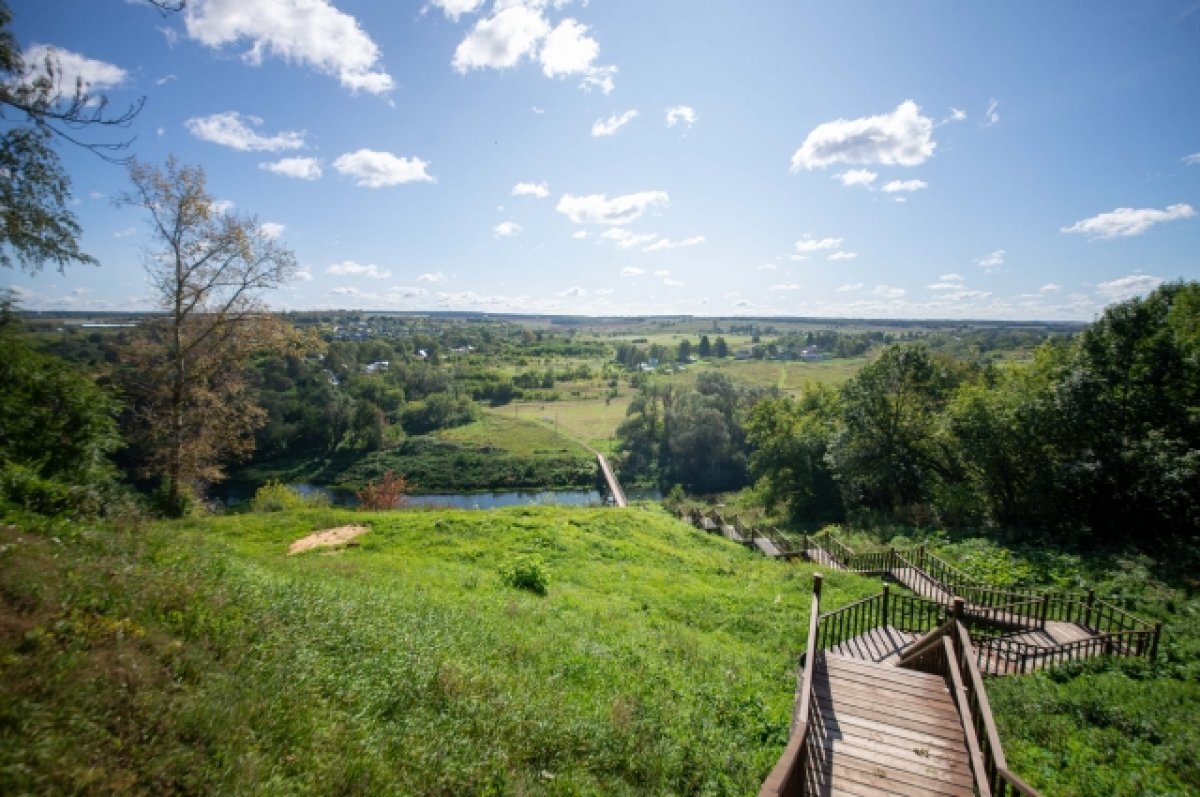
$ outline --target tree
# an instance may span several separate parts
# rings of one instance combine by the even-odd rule
[[[686,339],[681,340],[678,346],[678,351],[677,358],[678,362],[685,363],[689,361],[692,351],[692,345],[690,340],[685,338]]]
[[[707,358],[711,356],[712,352],[712,344],[707,334],[701,336],[698,347],[698,354],[700,358]]]
[[[142,449],[144,475],[162,475],[166,489],[164,510],[180,514],[195,483],[223,478],[222,463],[253,452],[255,431],[265,420],[265,413],[256,403],[243,372],[251,357],[265,351],[286,352],[298,350],[303,344],[294,329],[266,311],[259,294],[285,282],[297,270],[294,255],[260,226],[254,217],[217,212],[201,168],[184,166],[171,157],[164,168],[133,161],[129,169],[133,187],[119,202],[145,210],[156,246],[147,252],[146,268],[164,315],[142,323],[128,352],[123,382],[131,401],[130,434]]]
[[[729,356],[729,351],[727,343],[723,337],[718,336],[713,347],[713,353],[716,358],[723,358]]]
[[[71,183],[52,144],[56,139],[80,146],[110,161],[123,162],[119,154],[128,147],[130,140],[111,142],[86,142],[79,132],[95,128],[126,128],[142,108],[144,97],[117,115],[110,114],[106,97],[90,94],[87,85],[78,78],[73,86],[63,86],[63,71],[52,51],[48,51],[41,63],[27,65],[9,28],[12,16],[4,1],[0,0],[0,117],[7,128],[0,137],[0,266],[13,267],[14,261],[31,274],[38,272],[47,261],[56,264],[60,272],[70,263],[95,264],[96,260],[82,251],[78,242],[81,229],[77,219],[68,207]]]
[[[110,395],[69,363],[34,350],[21,334],[11,295],[0,291],[0,383],[5,386],[0,392],[0,495],[42,512],[79,507],[94,495],[95,488],[113,479],[115,472],[108,457],[121,443],[115,420],[117,405]]]
[[[799,400],[783,397],[764,400],[756,404],[747,422],[747,437],[753,452],[750,462],[753,475],[758,478],[768,505],[783,503],[792,519],[803,521],[840,521],[844,515],[842,501],[826,456],[839,413],[837,393],[825,385],[808,385]]]

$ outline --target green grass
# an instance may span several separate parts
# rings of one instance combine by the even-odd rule
[[[693,385],[699,374],[708,371],[722,373],[738,384],[767,388],[776,387],[795,396],[800,394],[807,383],[818,383],[836,387],[851,379],[869,360],[863,357],[805,363],[798,361],[736,360],[729,358],[721,360],[707,360],[692,364],[683,372],[659,378],[669,383]]]
[[[0,793],[449,794],[753,794],[785,745],[813,568],[772,562],[718,538],[702,535],[655,510],[575,510],[532,508],[484,512],[418,511],[372,514],[327,510],[195,520],[121,532],[60,526],[40,534],[0,527]],[[287,557],[288,543],[312,531],[352,521],[372,525],[357,547]],[[545,597],[506,584],[511,565],[532,558],[542,563],[549,582]],[[874,591],[875,582],[831,573],[824,592],[828,605],[839,605]]]
[[[531,419],[545,429],[584,443],[603,453],[610,454],[614,450],[616,429],[625,418],[627,408],[634,391],[623,387],[621,395],[610,401],[603,398],[581,401],[562,401],[543,403],[519,403],[488,410],[489,415],[513,418]]]

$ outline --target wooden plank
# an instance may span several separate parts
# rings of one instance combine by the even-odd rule
[[[833,736],[811,738],[813,746],[832,751],[851,749],[861,751],[860,758],[870,754],[874,760],[894,762],[896,766],[921,774],[927,771],[936,771],[945,770],[962,776],[968,781],[973,780],[968,758],[964,752],[937,748],[929,748],[913,745],[907,747],[891,745],[857,737]]]
[[[943,744],[929,744],[895,735],[890,735],[846,724],[837,728],[830,728],[813,737],[814,744],[825,744],[827,740],[840,741],[862,747],[877,749],[880,753],[912,758],[925,759],[942,762],[949,766],[966,766],[965,746],[946,744],[944,740],[937,740]]]
[[[836,740],[829,742],[822,740],[822,749],[827,749],[832,757],[831,760],[846,766],[869,769],[882,765],[890,773],[902,773],[956,786],[969,788],[973,787],[974,779],[965,755],[955,766],[947,762],[914,757],[904,758],[848,743]]]
[[[825,653],[816,660],[817,664],[825,666],[827,669],[856,670],[872,677],[876,676],[916,683],[937,683],[944,684],[943,676],[888,665],[882,666],[857,659],[833,654]]]
[[[830,733],[877,734],[881,740],[893,739],[898,743],[905,743],[966,751],[961,728],[953,735],[942,734],[938,735],[893,725],[868,717],[849,715],[838,716],[818,714],[820,727]]]
[[[872,765],[857,766],[858,762],[847,764],[835,760],[827,762],[820,762],[821,775],[813,775],[827,782],[850,781],[871,786],[888,794],[909,797],[924,797],[924,795],[941,795],[945,797],[962,797],[966,795],[973,795],[973,787],[964,787],[956,783],[947,783],[934,779]]]
[[[931,723],[944,723],[948,725],[958,721],[958,714],[954,706],[945,704],[932,695],[926,696],[888,694],[887,690],[869,689],[861,685],[849,686],[842,684],[830,686],[814,683],[814,693],[834,707],[835,711],[870,712],[877,715],[882,709],[891,712],[903,712],[903,716]]]
[[[886,694],[895,694],[901,697],[915,698],[921,700],[943,700],[947,694],[945,683],[940,679],[935,683],[916,681],[908,681],[895,677],[889,673],[881,672],[876,679],[849,669],[832,671],[830,679],[821,677],[821,670],[814,671],[814,682],[819,678],[821,683],[827,683],[840,689],[843,685],[859,684],[875,690],[884,690]]]
[[[888,714],[883,728],[903,728],[916,733],[957,741],[962,739],[962,727],[957,718],[928,717],[924,715],[906,714]],[[815,701],[821,713],[831,715],[840,722],[854,718],[869,720],[873,717],[878,717],[887,708],[868,701],[851,702],[845,699],[831,699],[817,691]]]

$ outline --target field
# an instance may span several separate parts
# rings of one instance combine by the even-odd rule
[[[55,526],[0,528],[0,793],[446,794],[753,794],[788,738],[796,662],[806,621],[812,567],[771,562],[723,540],[699,534],[656,510],[521,509],[480,512],[357,513],[329,510],[203,519],[122,531]],[[371,527],[355,547],[288,557],[288,543],[321,528],[366,521]],[[831,574],[824,590],[830,605],[842,604],[875,590],[873,581]],[[512,586],[523,566],[549,576],[545,595]]]

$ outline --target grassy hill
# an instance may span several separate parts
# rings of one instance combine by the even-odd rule
[[[754,792],[787,741],[796,663],[807,619],[812,567],[771,562],[720,539],[703,536],[656,510],[521,508],[488,512],[415,511],[372,514],[325,510],[273,515],[241,515],[116,530],[67,524],[0,527],[0,793],[457,794],[747,794]],[[365,521],[372,529],[349,548],[287,556],[289,543],[316,530]],[[824,596],[832,607],[875,591],[876,583],[847,575],[829,573]],[[511,586],[507,576],[518,563],[535,563],[549,579],[545,596]]]

